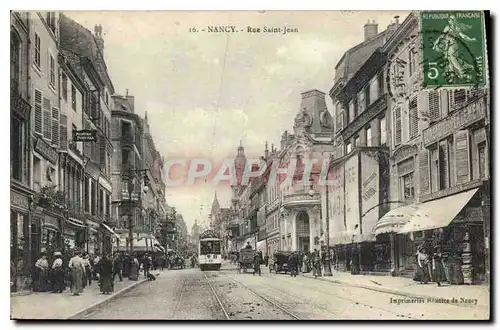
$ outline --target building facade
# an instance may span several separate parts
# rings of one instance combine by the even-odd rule
[[[32,147],[31,139],[32,113],[32,87],[29,79],[33,59],[31,54],[30,41],[30,15],[27,13],[11,12],[10,43],[10,101],[11,105],[10,126],[11,139],[10,150],[11,163],[10,176],[10,221],[11,241],[10,252],[11,260],[16,268],[16,277],[11,290],[16,291],[24,288],[29,285],[28,280],[32,258],[36,257],[32,252],[32,245],[31,227],[33,206],[33,194],[31,179],[32,173],[30,164]]]
[[[110,253],[117,236],[111,228],[111,197],[112,193],[111,174],[111,167],[113,148],[111,141],[111,99],[110,95],[114,94],[114,87],[110,78],[104,58],[104,43],[101,26],[96,26],[93,33],[68,17],[61,14],[60,19],[61,34],[60,41],[60,49],[72,62],[86,89],[82,100],[83,108],[82,125],[85,130],[95,131],[95,139],[91,142],[82,142],[83,148],[84,165],[82,210],[86,218],[87,233],[86,238],[87,252],[92,253]]]

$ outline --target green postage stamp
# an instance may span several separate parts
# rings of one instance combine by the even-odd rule
[[[428,88],[445,87],[461,87],[470,86],[483,87],[485,83],[485,54],[484,12],[478,11],[428,11],[420,13],[420,31],[422,43],[424,86]]]

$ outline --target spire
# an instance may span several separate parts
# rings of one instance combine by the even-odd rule
[[[215,191],[214,199],[212,205],[211,212],[212,214],[217,213],[220,209],[220,205],[217,196],[217,192]]]
[[[244,148],[242,144],[242,140],[240,140],[240,144],[237,149],[237,156],[243,156],[244,158]]]

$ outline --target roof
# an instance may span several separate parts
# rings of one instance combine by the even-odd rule
[[[350,80],[353,76],[376,49],[382,46],[385,42],[385,38],[387,34],[387,30],[386,30],[367,40],[353,47],[346,51],[335,67],[336,72],[335,75],[335,82],[341,79]]]

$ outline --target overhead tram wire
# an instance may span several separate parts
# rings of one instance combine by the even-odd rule
[[[228,50],[229,34],[226,34],[226,39],[224,55],[223,60],[223,66],[221,75],[220,79],[218,95],[217,100],[217,108],[213,126],[212,139],[211,145],[209,151],[211,153],[213,152],[215,141],[215,136],[217,124],[217,116],[220,110],[220,100],[221,98],[224,79],[224,76],[226,65],[227,54]],[[207,182],[207,178],[206,177],[205,182],[206,183]]]

